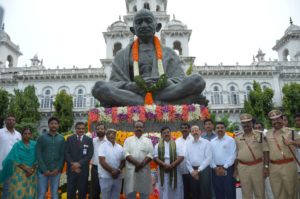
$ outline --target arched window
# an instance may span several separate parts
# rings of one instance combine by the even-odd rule
[[[213,89],[211,98],[212,102],[212,104],[219,105],[219,104],[223,104],[223,98],[220,90],[218,86],[214,86]]]
[[[237,92],[235,87],[234,86],[230,86],[229,98],[228,102],[229,100],[229,104],[236,105],[240,104],[239,103],[239,97],[238,92]]]
[[[181,43],[179,41],[175,41],[173,44],[173,49],[180,55],[182,55],[182,50]]]
[[[53,96],[51,96],[51,91],[50,89],[46,89],[43,94],[41,98],[41,102],[40,107],[42,109],[47,109],[52,108],[53,98]]]
[[[42,132],[42,134],[44,134],[48,133],[47,129],[43,129]]]
[[[160,10],[160,6],[158,4],[156,7],[156,11],[159,12]]]
[[[133,7],[133,12],[137,12],[137,6],[135,4]]]
[[[283,52],[283,61],[290,61],[290,59],[289,50],[287,49],[286,48]]]
[[[113,55],[114,57],[118,51],[122,49],[122,44],[118,42],[114,44]]]
[[[251,90],[251,86],[249,84],[247,87],[246,85],[245,95],[244,96],[244,100],[249,100],[249,95]]]
[[[82,108],[86,106],[86,96],[85,98],[84,92],[82,88],[79,88],[77,91],[75,97],[74,95],[74,99],[73,106],[76,108]]]
[[[267,87],[268,89],[268,86],[267,85],[263,85],[262,87],[264,91]]]
[[[146,9],[150,10],[150,6],[149,3],[144,3],[144,9]]]
[[[7,56],[7,61],[6,65],[9,67],[13,67],[13,63],[14,65],[13,61],[13,57],[10,55]]]

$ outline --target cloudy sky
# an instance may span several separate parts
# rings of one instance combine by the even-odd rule
[[[99,59],[105,58],[105,42],[102,34],[110,24],[118,20],[119,15],[124,16],[126,12],[125,0],[39,0],[1,0],[0,4],[5,10],[4,20],[5,24],[5,30],[10,36],[13,42],[20,46],[23,55],[19,60],[19,66],[30,65],[29,59],[37,53],[39,57],[43,59],[46,68],[64,67],[69,68],[75,65],[82,68],[91,65],[96,68],[101,66]],[[300,25],[300,0],[200,0],[168,0],[167,12],[171,17],[175,14],[176,19],[180,20],[193,30],[189,44],[190,50],[190,56],[196,56],[196,65],[203,65],[206,61],[207,65],[216,65],[222,62],[224,65],[247,64],[251,64],[253,55],[256,55],[258,48],[262,49],[266,54],[266,59],[277,59],[277,53],[271,50],[276,41],[282,37],[289,25],[289,20],[291,16],[295,25]]]

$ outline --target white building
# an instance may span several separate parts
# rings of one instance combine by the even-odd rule
[[[143,8],[149,9],[154,12],[155,17],[162,25],[162,29],[159,35],[163,44],[174,49],[179,54],[185,71],[189,66],[194,64],[195,57],[189,56],[189,41],[192,31],[183,23],[174,17],[170,20],[170,16],[166,12],[167,4],[167,0],[126,0],[126,4],[127,14],[121,19],[111,24],[103,34],[106,44],[106,57],[101,60],[102,68],[78,68],[74,66],[72,69],[59,68],[53,69],[47,69],[37,55],[32,58],[30,66],[22,67],[18,66],[18,57],[22,55],[18,46],[14,44],[4,29],[0,30],[0,86],[12,93],[14,88],[23,89],[29,85],[34,85],[40,102],[40,110],[42,114],[39,130],[43,133],[47,128],[47,118],[52,114],[53,110],[52,104],[55,97],[59,91],[64,90],[73,95],[75,121],[86,120],[88,110],[96,105],[96,101],[91,94],[92,87],[97,80],[106,79],[110,69],[110,64],[117,51],[125,47],[134,37],[128,28],[132,25],[134,13]],[[219,114],[229,113],[233,120],[238,121],[238,117],[243,107],[243,103],[252,87],[253,80],[258,81],[264,87],[270,87],[275,91],[274,102],[275,106],[280,106],[282,102],[282,88],[284,84],[291,82],[296,82],[300,83],[300,27],[290,22],[290,25],[285,32],[281,39],[277,41],[273,49],[278,52],[278,61],[268,61],[264,60],[264,54],[260,49],[250,65],[215,65],[194,66],[193,73],[200,73],[206,81],[206,87],[204,94],[210,102],[209,106],[212,112]]]

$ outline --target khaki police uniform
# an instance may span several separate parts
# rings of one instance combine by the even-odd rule
[[[289,148],[290,147],[295,155],[296,153],[296,148],[292,145],[288,146],[284,144],[283,139],[292,139],[293,135],[292,130],[288,128],[284,127],[275,134],[273,129],[269,130],[266,135],[267,144],[270,152],[270,164],[269,168],[270,176],[270,181],[272,189],[273,194],[275,199],[297,199],[298,190],[297,167],[296,162]],[[275,110],[269,113],[270,119],[278,118],[275,116],[281,113]],[[294,140],[300,139],[300,136],[295,131],[294,136]]]
[[[264,199],[265,197],[264,185],[263,168],[264,168],[263,161],[263,151],[269,151],[264,138],[262,132],[253,130],[250,134],[246,134],[242,133],[236,136],[235,140],[237,145],[237,156],[238,164],[237,168],[242,188],[243,199],[252,199],[254,194],[256,199]]]

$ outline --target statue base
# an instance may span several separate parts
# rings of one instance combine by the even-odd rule
[[[130,132],[134,130],[133,125],[134,121],[140,121],[144,122],[145,126],[145,132],[159,132],[162,127],[166,126],[170,127],[172,131],[176,131],[180,129],[180,124],[184,122],[188,123],[191,125],[199,125],[201,128],[203,125],[203,120],[210,118],[210,114],[207,107],[199,104],[181,105],[158,105],[152,104],[154,105],[132,106],[105,108],[104,107],[94,108],[89,111],[89,130],[90,132],[95,130],[96,123],[99,122],[103,123],[109,128],[113,128],[117,130],[127,131]]]

